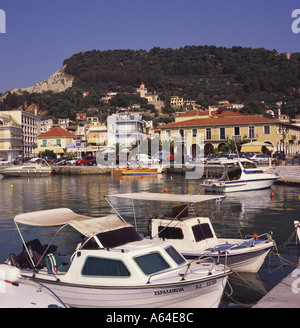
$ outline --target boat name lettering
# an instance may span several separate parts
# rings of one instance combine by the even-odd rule
[[[204,284],[200,283],[202,284],[197,284],[196,287],[196,289],[202,288],[204,287],[211,286],[215,284],[216,284],[217,280],[213,280],[209,281]]]
[[[179,292],[183,292],[184,290],[184,288],[172,288],[174,289],[169,289],[165,290],[155,291],[154,294],[156,296],[162,295],[175,293]]]

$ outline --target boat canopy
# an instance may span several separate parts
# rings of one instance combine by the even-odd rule
[[[58,208],[56,209],[52,209],[40,211],[24,213],[15,216],[14,220],[15,222],[27,225],[45,227],[69,225],[87,237],[91,236],[97,233],[105,232],[119,229],[127,227],[132,227],[132,225],[126,222],[121,221],[117,215],[113,214],[102,217],[95,218],[77,214],[70,209],[66,208]]]
[[[130,199],[140,200],[155,201],[179,202],[188,203],[196,203],[219,199],[225,197],[225,196],[216,195],[218,196],[209,195],[200,195],[178,194],[169,194],[155,193],[141,192],[139,193],[130,193],[116,194],[112,194],[105,197],[110,197]]]

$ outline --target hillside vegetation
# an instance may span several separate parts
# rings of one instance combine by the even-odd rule
[[[63,117],[71,115],[88,107],[96,107],[106,112],[109,105],[104,105],[98,100],[109,91],[116,91],[122,93],[133,93],[143,80],[149,91],[158,93],[162,100],[168,100],[171,95],[178,95],[187,100],[195,100],[198,104],[206,106],[215,104],[221,100],[245,104],[245,112],[251,114],[263,112],[264,106],[274,109],[276,101],[284,101],[282,112],[294,117],[300,110],[299,92],[300,88],[300,53],[282,54],[261,48],[257,49],[237,47],[227,48],[211,46],[188,46],[178,49],[164,49],[156,47],[149,51],[143,50],[112,50],[104,51],[96,50],[75,54],[64,61],[66,73],[74,76],[73,87],[61,93],[55,94],[48,92],[41,94],[25,94],[22,99],[18,96],[9,95],[16,104],[26,106],[34,101],[40,108],[47,110],[49,116]],[[82,98],[82,91],[90,91],[90,96]],[[128,100],[129,103],[136,102],[144,103],[137,98]],[[6,106],[0,104],[0,109],[8,109],[12,104],[6,104]],[[118,105],[115,100],[112,106]]]

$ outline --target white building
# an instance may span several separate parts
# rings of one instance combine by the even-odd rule
[[[12,111],[5,112],[12,116],[17,123],[20,124],[23,130],[23,137],[22,156],[25,157],[29,156],[35,153],[35,149],[37,148],[38,144],[37,135],[41,134],[41,118],[34,114],[25,111],[19,110],[14,110]]]
[[[112,115],[107,118],[108,147],[114,147],[118,143],[128,148],[135,143],[140,140],[141,141],[145,136],[143,132],[143,127],[144,123],[142,119],[142,114],[138,113],[130,112],[126,110],[119,110],[118,113]]]

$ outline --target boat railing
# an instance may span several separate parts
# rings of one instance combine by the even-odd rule
[[[152,278],[157,275],[159,275],[163,273],[169,273],[173,271],[178,270],[185,267],[186,265],[186,270],[184,273],[178,274],[181,276],[181,280],[185,280],[186,276],[190,273],[189,270],[193,263],[197,263],[198,265],[201,261],[201,263],[205,263],[205,262],[209,263],[210,259],[212,261],[210,264],[212,265],[210,269],[209,270],[208,275],[212,274],[212,271],[215,265],[215,261],[213,257],[205,258],[200,258],[200,257],[190,262],[188,262],[182,266],[180,267],[172,268],[163,272],[157,272],[150,275],[149,276],[147,283],[148,285],[150,282],[151,278]]]
[[[253,243],[256,239],[257,240],[262,237],[267,236],[267,240],[271,240],[273,239],[272,237],[273,233],[271,230],[270,232],[264,233],[260,235],[255,234],[249,235],[244,235],[246,236],[243,238],[247,239],[245,238],[252,238],[249,240],[253,239]]]

